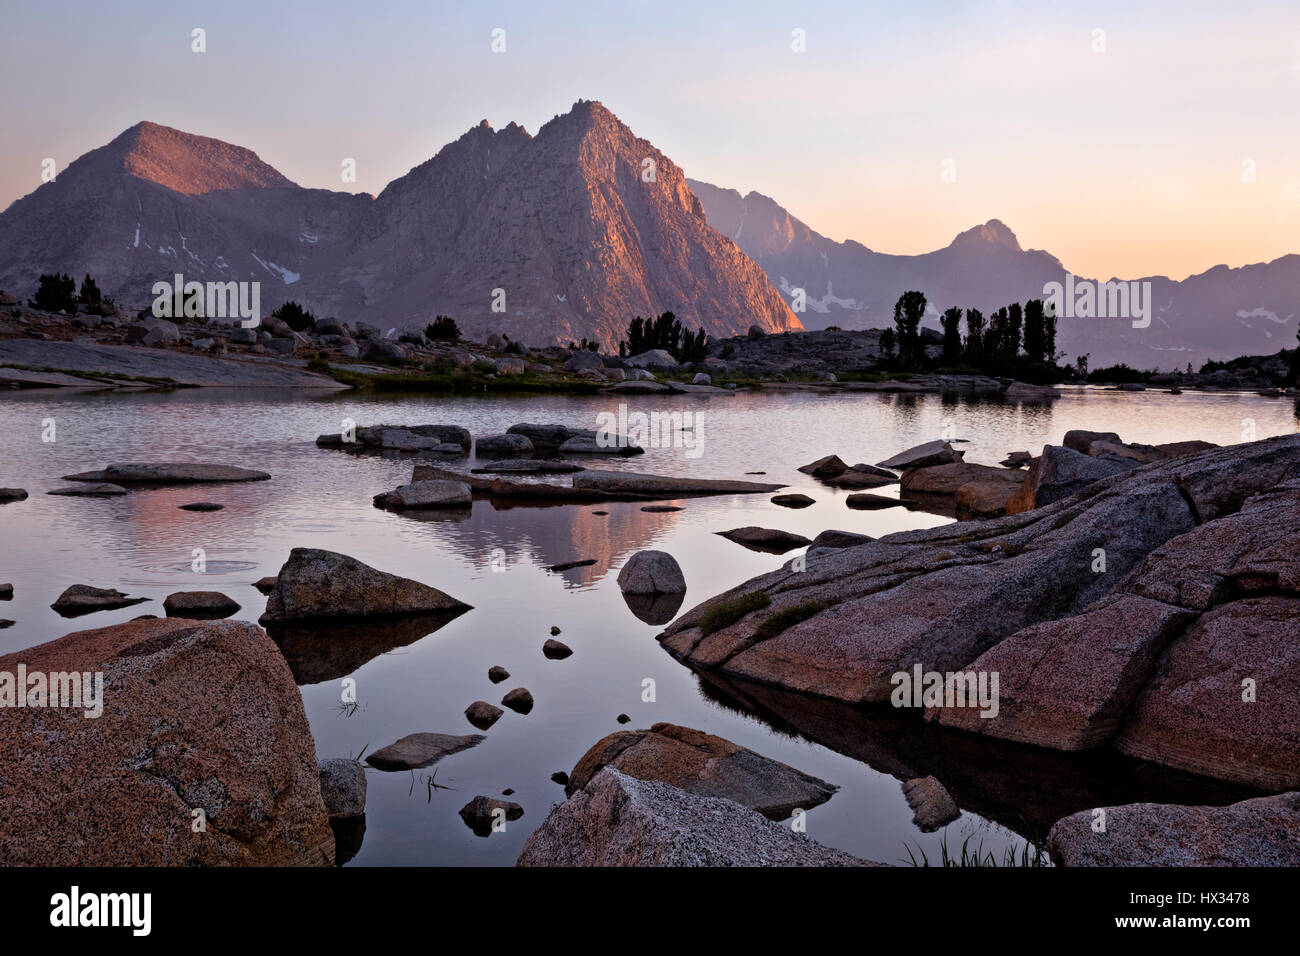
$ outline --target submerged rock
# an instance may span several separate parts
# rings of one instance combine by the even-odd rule
[[[65,480],[91,482],[106,482],[114,484],[180,484],[241,482],[269,480],[271,476],[264,472],[227,465],[204,463],[135,463],[131,464],[111,464],[101,471],[89,472],[65,476]]]
[[[475,746],[485,738],[482,734],[454,735],[435,733],[415,733],[406,736],[366,757],[366,762],[377,769],[384,771],[396,771],[418,769],[430,766],[447,756]]]
[[[263,623],[308,619],[443,612],[470,610],[469,606],[436,589],[415,581],[380,571],[346,555],[317,549],[295,548],[277,576],[275,585],[268,598],[266,610],[259,620]]]
[[[517,861],[518,866],[644,867],[695,866],[861,866],[873,864],[805,838],[731,800],[687,792],[659,781],[643,780],[606,768],[566,801],[555,807],[528,839]]]
[[[795,809],[810,809],[830,799],[838,787],[719,737],[697,730],[661,722],[647,730],[617,731],[594,744],[572,770],[566,790],[570,795],[582,788],[605,766],[640,779],[658,780],[691,793],[730,799],[774,819],[786,817]]]
[[[20,662],[31,672],[103,672],[102,716],[88,720],[80,707],[6,708],[0,734],[0,862],[12,866],[331,865],[334,860],[334,841],[322,795],[314,746],[300,697],[283,657],[261,629],[247,622],[143,618],[110,627],[77,633],[0,659],[0,671],[13,672]],[[203,810],[205,829],[194,832],[195,810]]]
[[[50,495],[69,496],[117,496],[129,494],[128,489],[120,485],[104,482],[86,482],[81,484],[72,486],[55,488],[46,493]]]
[[[599,490],[605,492],[631,492],[645,494],[681,496],[698,495],[767,493],[779,490],[785,485],[734,480],[690,478],[686,477],[663,476],[593,469],[575,474],[572,481],[575,489]]]
[[[1085,810],[1060,819],[1047,834],[1047,850],[1055,863],[1066,866],[1146,866],[1169,867],[1227,866],[1300,866],[1300,793],[1290,792],[1279,795],[1249,799],[1223,807],[1142,803],[1103,808],[1105,830],[1096,829],[1097,811]]]

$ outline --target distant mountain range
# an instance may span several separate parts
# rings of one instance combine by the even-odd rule
[[[0,288],[29,296],[42,272],[92,273],[106,293],[135,309],[153,302],[152,284],[181,272],[187,281],[259,280],[264,311],[291,298],[322,314],[388,327],[421,326],[448,313],[474,338],[501,331],[528,344],[565,343],[587,337],[614,348],[631,318],[671,310],[687,323],[723,337],[757,326],[769,331],[801,328],[799,321],[756,264],[709,225],[680,168],[596,102],[582,101],[532,135],[514,123],[496,132],[484,121],[374,197],[299,187],[244,148],[149,123],[139,124],[83,157],[0,215]]]
[[[931,326],[937,327],[937,316],[947,307],[978,308],[987,313],[1015,301],[1043,297],[1046,283],[1065,282],[1066,266],[1046,251],[1022,249],[1014,233],[998,219],[965,231],[943,249],[912,256],[878,253],[855,241],[836,242],[814,231],[773,200],[755,191],[748,195],[695,180],[687,181],[703,204],[711,225],[733,240],[761,266],[788,301],[799,288],[806,292],[806,309],[798,315],[806,328],[881,328],[892,324],[892,308],[902,290],[917,289],[927,294]],[[1123,318],[1060,318],[1056,346],[1070,359],[1088,352],[1092,368],[1124,361],[1136,367],[1168,369],[1251,353],[1265,354],[1296,346],[1297,317],[1300,313],[1300,255],[1289,255],[1270,262],[1233,269],[1222,265],[1179,282],[1160,275],[1140,278],[1151,283],[1151,324],[1140,330]]]
[[[596,101],[580,101],[532,135],[514,123],[495,131],[484,121],[374,196],[297,186],[246,148],[144,122],[80,158],[0,215],[0,288],[27,297],[43,271],[95,275],[102,290],[133,310],[153,302],[152,285],[180,273],[189,281],[259,280],[264,312],[291,298],[321,314],[390,328],[421,327],[439,314],[451,314],[473,339],[498,331],[536,345],[590,338],[614,348],[631,318],[667,310],[720,338],[758,326],[767,331],[888,326],[896,298],[908,288],[925,291],[935,316],[950,305],[991,309],[1042,295],[1046,283],[1064,280],[1066,266],[1047,252],[1022,249],[1012,231],[996,219],[962,233],[943,249],[917,256],[891,255],[821,236],[771,199],[687,179],[680,168]],[[1134,329],[1126,319],[1061,319],[1057,346],[1071,358],[1087,351],[1093,367],[1118,362],[1164,368],[1293,346],[1300,305],[1300,255],[1264,264],[1213,270],[1181,281],[1149,276],[1154,304],[1150,328]],[[791,311],[796,288],[807,293],[802,312]]]

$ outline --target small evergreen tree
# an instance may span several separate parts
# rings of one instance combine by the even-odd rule
[[[960,325],[962,317],[962,309],[957,307],[951,307],[944,312],[941,318],[941,323],[944,335],[942,356],[945,362],[952,363],[960,359],[962,348],[962,344]]]
[[[923,353],[920,345],[919,324],[925,312],[926,298],[922,292],[910,290],[900,296],[894,307],[894,320],[897,337],[897,346],[900,361],[907,367],[920,363]]]
[[[967,332],[964,355],[969,363],[978,365],[983,356],[985,348],[984,342],[985,320],[983,313],[977,309],[967,309],[965,314]]]
[[[77,299],[76,281],[69,275],[56,273],[54,274],[42,274],[39,278],[38,290],[29,303],[30,308],[52,312],[62,311],[70,313],[76,311]]]

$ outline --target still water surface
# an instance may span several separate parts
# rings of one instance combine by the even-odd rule
[[[467,514],[412,517],[374,509],[370,498],[410,479],[411,459],[356,456],[314,447],[314,436],[356,423],[455,423],[484,436],[525,420],[595,427],[597,414],[618,411],[609,396],[483,398],[326,396],[210,389],[161,394],[30,392],[0,398],[0,486],[26,487],[29,500],[0,506],[0,580],[15,584],[15,600],[0,604],[0,616],[18,622],[0,633],[0,654],[23,649],[81,628],[109,625],[161,610],[162,598],[176,590],[219,589],[244,606],[235,617],[255,621],[266,604],[252,582],[276,573],[294,545],[341,551],[386,571],[419,579],[475,607],[428,636],[387,629],[329,655],[304,654],[295,664],[319,757],[357,755],[414,732],[473,733],[462,711],[476,699],[496,703],[511,687],[528,687],[537,703],[526,717],[507,710],[478,747],[446,758],[431,772],[368,772],[368,809],[363,842],[351,865],[509,865],[564,790],[552,781],[628,713],[633,728],[668,721],[707,730],[837,784],[840,792],[806,817],[810,837],[891,864],[966,841],[997,854],[1042,839],[1054,818],[1076,810],[1142,799],[1224,803],[1241,795],[1104,754],[1070,758],[929,729],[890,713],[866,712],[700,676],[672,659],[625,604],[614,580],[628,555],[645,548],[665,549],[679,560],[689,586],[684,609],[792,558],[750,552],[715,533],[750,524],[814,536],[828,527],[879,535],[948,521],[915,511],[850,511],[844,497],[795,469],[825,454],[871,463],[947,432],[967,441],[966,461],[996,463],[1012,450],[1036,451],[1074,427],[1117,431],[1125,441],[1156,443],[1199,438],[1224,444],[1296,431],[1300,421],[1293,403],[1258,396],[1072,391],[1050,405],[1017,405],[933,395],[786,393],[708,397],[624,396],[629,411],[689,411],[701,416],[702,455],[673,447],[598,466],[732,479],[758,470],[817,501],[798,512],[771,504],[767,495],[689,499],[678,513],[644,513],[636,503],[498,508],[483,500]],[[211,461],[263,469],[274,479],[252,484],[153,489],[106,499],[46,496],[63,475],[119,461]],[[923,835],[912,823],[899,780],[934,773],[966,811],[943,831]],[[48,605],[73,582],[119,588],[152,602],[65,622]],[[526,814],[503,833],[477,838],[456,813],[475,794],[498,795],[508,787]],[[540,650],[554,624],[575,654],[564,661],[547,660]],[[226,505],[219,513],[190,513],[177,506],[202,499]],[[340,705],[340,682],[355,679],[358,706]],[[488,682],[487,669],[499,663],[513,675],[499,686]],[[596,564],[557,573],[547,567],[588,558]],[[206,551],[206,573],[190,570],[195,548]],[[646,678],[655,681],[656,701],[641,700]],[[56,441],[41,441],[47,419],[55,420]]]

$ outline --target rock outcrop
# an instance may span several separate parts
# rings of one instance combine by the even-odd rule
[[[641,779],[605,768],[580,790],[558,805],[529,837],[516,864],[527,867],[558,866],[572,867],[857,866],[877,865],[805,838],[731,800],[686,791],[658,781]]]
[[[661,722],[646,730],[618,731],[595,743],[573,768],[565,791],[571,795],[582,788],[606,766],[639,779],[660,781],[694,794],[727,798],[774,819],[784,818],[796,809],[810,809],[830,799],[837,787],[719,737],[697,730]]]
[[[1294,791],[1274,796],[1250,799],[1222,807],[1141,803],[1082,811],[1059,820],[1047,836],[1047,850],[1055,863],[1066,866],[1155,866],[1159,867],[1250,866],[1300,867],[1300,793]],[[1097,820],[1104,819],[1104,830],[1097,828]]]
[[[88,720],[82,707],[6,707],[0,731],[0,862],[6,865],[72,866],[331,865],[335,846],[322,796],[314,747],[299,693],[284,659],[262,629],[245,622],[142,618],[120,625],[77,633],[0,659],[0,671],[13,673],[21,663],[30,673],[102,673],[102,716]]]
[[[800,571],[790,565],[752,580],[687,612],[659,636],[666,650],[694,665],[731,676],[855,704],[891,701],[899,672],[1000,674],[1000,705],[994,709],[928,705],[928,718],[946,726],[1067,751],[1111,744],[1130,755],[1232,783],[1272,789],[1300,788],[1300,652],[1292,636],[1300,611],[1300,561],[1292,543],[1300,537],[1300,436],[1291,435],[1154,462],[1095,482],[1068,499],[1008,517],[895,534],[853,548],[815,552]]]

